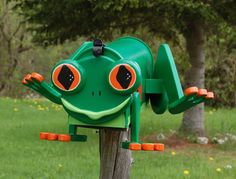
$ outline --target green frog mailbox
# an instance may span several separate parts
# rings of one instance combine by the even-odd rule
[[[40,138],[47,140],[72,141],[87,141],[87,136],[77,134],[77,127],[106,128],[117,128],[122,130],[131,129],[131,139],[122,143],[122,148],[133,150],[155,150],[160,151],[164,149],[163,144],[142,143],[139,139],[140,119],[140,108],[142,104],[150,101],[153,111],[157,114],[162,114],[168,109],[170,113],[175,114],[180,113],[206,100],[214,98],[214,94],[204,89],[199,89],[196,87],[190,87],[183,92],[172,54],[167,44],[162,44],[159,48],[155,64],[153,64],[153,57],[149,47],[142,41],[133,37],[123,37],[105,45],[101,40],[97,39],[92,42],[85,42],[81,46],[69,59],[61,61],[53,67],[51,74],[51,83],[46,83],[42,75],[34,72],[25,76],[21,83],[31,88],[55,103],[62,105],[68,114],[69,126],[69,134],[57,134],[44,132],[40,133]]]

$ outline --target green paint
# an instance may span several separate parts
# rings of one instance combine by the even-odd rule
[[[89,117],[89,118],[94,120],[99,119],[105,116],[110,115],[111,115],[118,112],[126,105],[127,105],[130,99],[129,98],[124,101],[120,104],[114,108],[102,111],[96,112],[88,110],[80,109],[74,106],[64,99],[62,97],[61,101],[62,99],[62,103],[68,110],[78,113],[83,114]]]
[[[25,85],[31,88],[44,96],[53,102],[62,105],[68,114],[69,133],[74,141],[85,141],[87,136],[81,135],[77,135],[77,126],[84,127],[101,128],[106,127],[113,128],[117,128],[125,130],[131,125],[131,141],[123,144],[124,148],[129,148],[129,144],[133,142],[139,143],[140,115],[141,104],[146,103],[150,100],[153,111],[157,114],[163,114],[167,109],[173,114],[182,112],[197,104],[206,101],[206,97],[194,95],[185,96],[183,93],[173,57],[168,44],[162,44],[158,51],[156,63],[153,66],[153,59],[151,50],[144,42],[139,39],[132,37],[123,37],[105,45],[103,49],[104,54],[96,57],[93,54],[93,42],[86,42],[67,60],[62,60],[52,68],[51,84],[35,79],[32,81],[28,80]]]
[[[101,128],[105,127],[108,128],[118,128],[123,129],[127,128],[128,125],[129,127],[130,121],[130,115],[125,121],[124,119],[124,115],[122,114],[118,116],[113,120],[110,120],[107,122],[99,124],[93,125],[95,124],[90,124],[82,122],[81,121],[81,120],[76,119],[71,116],[69,116],[68,121],[69,124],[71,125],[83,127]]]

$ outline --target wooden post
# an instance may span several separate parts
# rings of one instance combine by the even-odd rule
[[[129,137],[129,132],[125,131],[110,129],[100,129],[100,179],[128,179],[130,175],[131,157],[131,152],[130,150],[122,149],[121,146],[121,142],[127,140]]]

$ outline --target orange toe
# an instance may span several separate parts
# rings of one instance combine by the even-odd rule
[[[32,81],[31,76],[31,74],[27,74],[24,79],[27,81]]]
[[[208,92],[206,98],[209,99],[213,99],[214,97],[214,93],[212,92]]]
[[[24,77],[22,80],[22,84],[28,84],[28,83]]]
[[[185,90],[185,95],[188,96],[192,94],[197,94],[198,92],[198,88],[196,87],[190,87]]]
[[[40,139],[42,140],[46,140],[48,138],[48,134],[50,133],[46,132],[40,132]]]
[[[150,151],[154,150],[154,144],[152,143],[143,143],[142,146],[142,150]]]
[[[207,90],[205,89],[199,89],[197,95],[200,96],[207,96]]]
[[[67,134],[62,134],[58,135],[58,140],[63,142],[67,142],[71,141],[71,136]]]
[[[160,143],[155,143],[154,146],[154,150],[160,151],[164,151],[164,144]]]
[[[48,133],[48,138],[46,139],[53,141],[53,140],[57,140],[58,138],[58,134],[52,133]]]
[[[141,144],[137,143],[130,143],[129,145],[129,149],[132,150],[141,150]]]
[[[31,75],[31,77],[35,79],[40,82],[42,82],[44,79],[45,78],[41,75],[35,72],[34,71]]]

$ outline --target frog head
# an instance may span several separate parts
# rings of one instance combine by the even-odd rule
[[[67,113],[77,119],[87,123],[98,123],[107,121],[121,114],[132,101],[131,95],[141,85],[141,71],[139,67],[135,62],[125,59],[121,59],[119,55],[110,55],[106,53],[109,49],[105,50],[105,55],[97,56],[97,57],[92,54],[91,49],[86,52],[70,59],[59,62],[52,70],[51,81],[56,90],[61,93],[61,98],[62,104]]]

